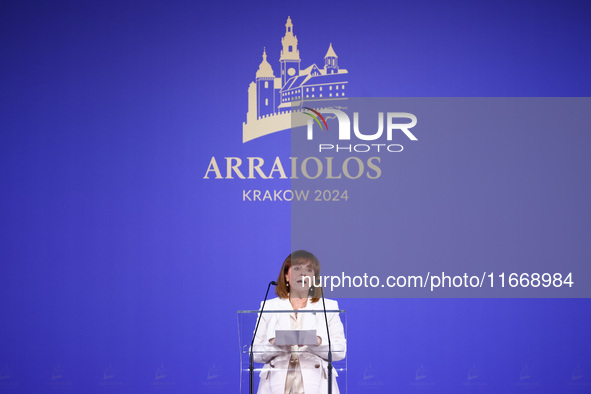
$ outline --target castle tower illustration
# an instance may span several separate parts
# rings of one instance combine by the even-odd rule
[[[333,48],[331,43],[327,52],[325,56],[325,69],[327,73],[327,74],[331,74],[338,73],[338,57],[335,52]]]
[[[300,71],[300,62],[299,51],[297,47],[298,42],[297,38],[293,33],[293,24],[289,16],[285,25],[286,29],[285,36],[281,39],[282,47],[280,59],[281,67],[281,86],[285,85],[289,78],[299,75]]]
[[[304,69],[299,68],[301,62],[297,37],[294,33],[294,24],[289,16],[285,25],[285,33],[281,40],[281,48],[279,62],[280,75],[275,76],[272,65],[268,62],[267,48],[263,48],[262,60],[255,75],[255,80],[249,84],[248,93],[248,110],[246,120],[243,124],[243,143],[247,141],[280,131],[301,125],[295,122],[294,112],[300,112],[304,107],[317,108],[327,108],[337,105],[348,97],[348,91],[347,70],[339,67],[338,62],[338,57],[331,42],[324,58],[324,68],[319,68],[315,63]]]
[[[271,65],[267,61],[266,49],[263,52],[263,59],[256,73],[256,84],[257,106],[257,116],[258,118],[275,113],[275,99],[274,101],[275,94],[274,83],[275,79]]]

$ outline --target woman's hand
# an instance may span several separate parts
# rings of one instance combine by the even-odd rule
[[[320,346],[322,343],[322,341],[321,337],[317,336],[317,341],[316,346]],[[300,345],[300,347],[303,347],[308,345]],[[313,346],[315,345],[310,345]]]
[[[317,344],[315,345],[320,346],[322,343],[322,338],[318,336],[317,337]],[[272,338],[268,341],[274,346],[276,346],[275,343],[275,338]],[[282,348],[286,347],[289,348],[289,346],[278,346],[278,347]],[[302,347],[306,345],[304,345],[299,346]]]
[[[274,346],[282,350],[283,351],[288,351],[290,350],[290,346],[286,345],[276,345],[275,338],[271,338],[270,340],[269,338],[269,343]]]

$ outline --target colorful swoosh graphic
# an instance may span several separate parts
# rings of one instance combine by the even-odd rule
[[[324,118],[320,113],[315,110],[308,107],[304,107],[304,109],[311,111],[318,116],[318,117],[315,116],[311,114],[304,112],[305,114],[314,118],[321,128],[322,131],[322,124],[321,124],[318,118],[319,117],[323,122],[328,132],[328,127],[326,122]]]

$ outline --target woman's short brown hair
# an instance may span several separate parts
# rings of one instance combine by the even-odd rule
[[[299,250],[288,255],[283,264],[278,277],[275,292],[281,299],[289,298],[289,288],[285,278],[289,270],[292,265],[303,265],[309,263],[313,270],[315,278],[310,278],[312,283],[310,290],[310,297],[312,297],[311,302],[317,302],[321,297],[321,288],[314,285],[314,282],[321,283],[320,274],[320,264],[317,258],[311,253],[303,250]]]

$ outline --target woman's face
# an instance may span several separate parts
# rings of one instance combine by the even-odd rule
[[[289,269],[286,275],[286,282],[289,283],[290,287],[292,291],[296,291],[300,289],[307,291],[311,288],[312,283],[314,274],[314,270],[309,262],[303,264],[297,265],[292,265]],[[309,277],[310,279],[303,280],[304,277]]]

